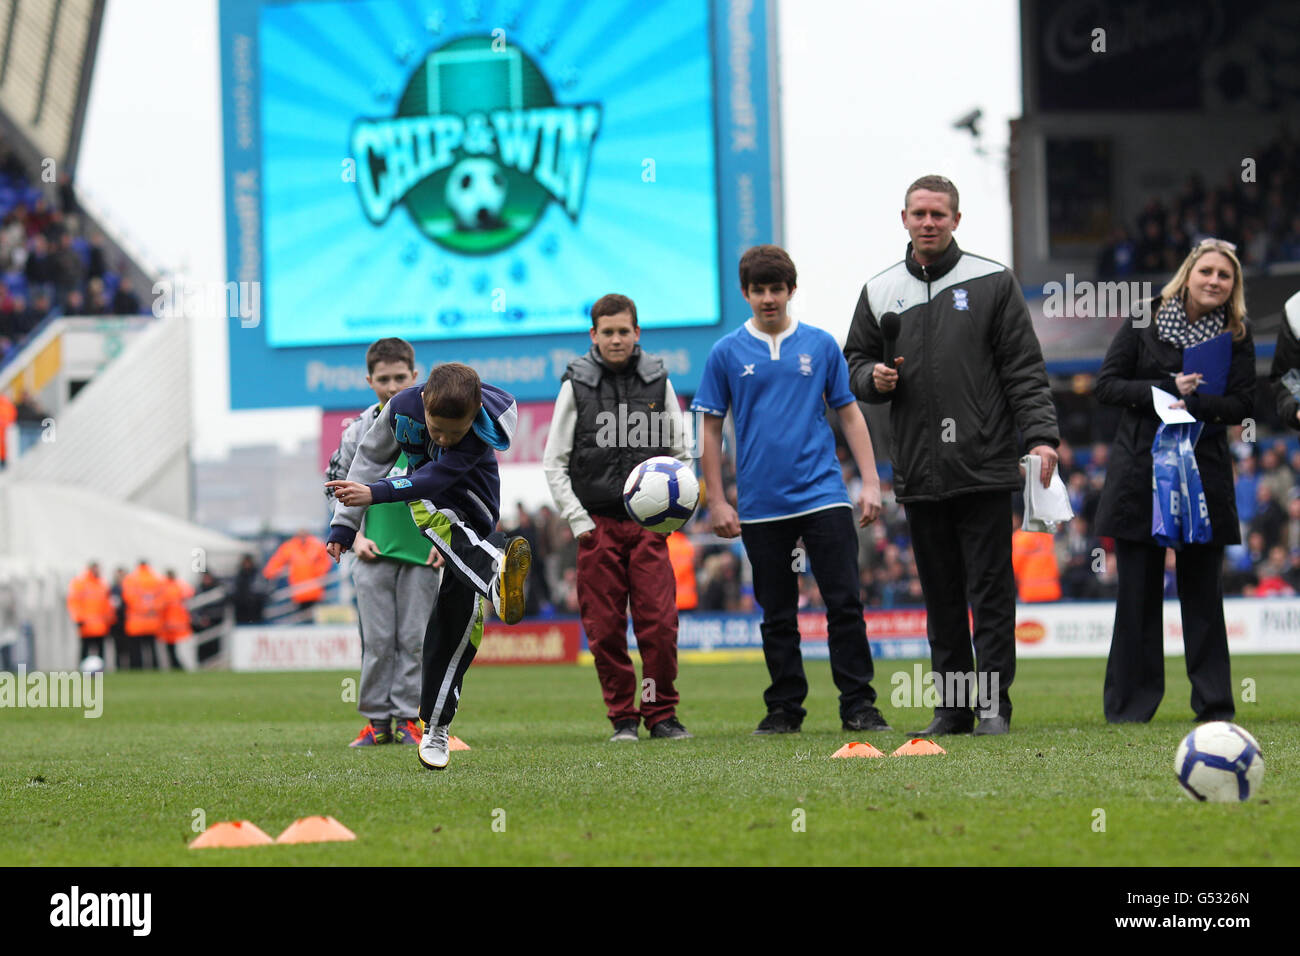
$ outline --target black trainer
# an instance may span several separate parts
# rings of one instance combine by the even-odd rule
[[[1002,735],[1009,732],[1009,719],[1001,716],[981,717],[978,724],[973,731],[973,736],[994,735]]]
[[[974,728],[974,715],[969,713],[958,715],[936,715],[931,724],[922,730],[914,732],[909,736],[916,738],[926,738],[938,736],[959,735],[970,734]]]
[[[753,733],[755,735],[764,735],[794,733],[800,732],[802,719],[784,711],[775,711],[769,713],[760,723]]]
[[[638,721],[631,719],[625,719],[614,724],[614,734],[609,738],[610,742],[635,742],[638,738]]]
[[[891,732],[892,728],[884,718],[877,707],[869,705],[864,705],[855,709],[849,714],[842,718],[842,729],[848,731],[868,731]]]
[[[650,738],[681,739],[689,739],[693,737],[675,716],[671,716],[655,724],[650,729]]]

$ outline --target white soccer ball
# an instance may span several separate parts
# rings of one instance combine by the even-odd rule
[[[1179,746],[1175,760],[1175,772],[1180,784],[1196,801],[1235,802],[1247,800],[1257,791],[1264,775],[1264,763],[1259,744],[1251,734],[1233,723],[1222,721],[1204,723],[1186,736]]]
[[[653,532],[667,534],[678,529],[693,515],[699,500],[699,483],[690,468],[675,458],[661,456],[648,459],[637,466],[629,475],[625,483],[623,497],[626,511],[632,519]]]
[[[484,158],[466,158],[457,163],[450,172],[445,191],[445,200],[455,219],[458,229],[464,231],[482,231],[499,228],[503,225],[501,216],[507,195],[507,184],[500,167],[492,160]]]
[[[86,673],[99,673],[104,671],[105,663],[101,656],[92,654],[87,656],[81,663],[80,668],[81,672]]]

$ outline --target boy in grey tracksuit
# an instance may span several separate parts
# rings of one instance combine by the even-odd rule
[[[362,646],[362,666],[357,709],[369,722],[350,746],[363,747],[391,742],[418,745],[422,737],[419,719],[422,649],[425,630],[437,598],[441,577],[442,559],[414,523],[408,507],[401,503],[374,504],[365,512],[363,532],[357,535],[353,548],[356,554],[351,570],[356,590]],[[391,397],[415,382],[414,351],[408,342],[398,338],[381,338],[367,350],[367,382],[379,399],[348,425],[326,471],[328,481],[345,478],[366,433]],[[400,457],[390,475],[405,475],[407,462]]]

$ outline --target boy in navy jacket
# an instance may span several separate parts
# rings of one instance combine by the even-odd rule
[[[482,598],[490,599],[500,619],[511,625],[523,617],[524,583],[532,560],[529,546],[522,536],[509,539],[494,530],[499,517],[500,482],[495,452],[507,449],[517,423],[517,404],[509,393],[480,381],[474,369],[456,362],[435,367],[424,385],[407,388],[393,398],[366,432],[345,480],[327,482],[337,501],[326,549],[335,560],[352,546],[364,509],[375,502],[407,501],[416,523],[444,557],[447,570],[424,640],[420,717],[426,726],[419,750],[420,763],[431,769],[443,769],[448,763],[449,726],[456,712],[463,678],[482,640],[484,615]],[[407,476],[386,477],[402,452],[410,463]]]

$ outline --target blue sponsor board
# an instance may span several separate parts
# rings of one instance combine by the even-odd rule
[[[762,648],[761,629],[761,614],[680,612],[679,617],[677,646],[679,651],[724,651]],[[928,641],[923,634],[913,637],[874,638],[870,640],[873,657],[880,659],[928,659],[930,654]],[[819,639],[806,637],[801,641],[801,652],[804,659],[825,660],[829,659],[829,647],[824,637]],[[635,636],[630,625],[628,632],[629,649],[636,649]],[[582,638],[582,651],[589,650],[584,630]]]
[[[664,357],[680,393],[694,392],[711,344],[749,317],[734,271],[742,250],[758,242],[781,241],[774,0],[613,0],[599,4],[569,0],[220,0],[228,279],[260,284],[260,314],[230,317],[231,406],[241,408],[310,405],[347,409],[368,403],[363,354],[369,341],[393,334],[414,342],[421,367],[461,360],[523,400],[550,400],[568,360],[586,350],[590,303],[610,291],[636,299],[643,347]]]

